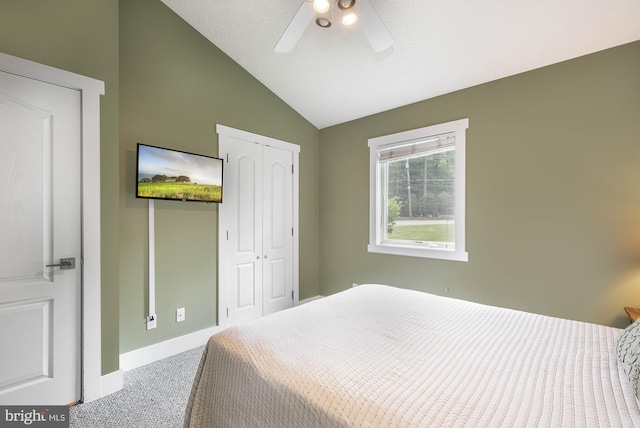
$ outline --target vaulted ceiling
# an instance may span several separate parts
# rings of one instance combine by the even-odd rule
[[[357,24],[346,29],[337,23],[326,29],[310,24],[290,53],[275,53],[274,48],[285,29],[305,0],[161,0],[169,7],[268,88],[319,129],[573,58],[640,39],[640,0],[538,0],[534,1],[486,0],[369,0],[394,40],[392,47],[380,52],[373,51]]]

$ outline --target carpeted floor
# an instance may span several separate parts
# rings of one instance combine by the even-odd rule
[[[204,347],[202,346],[124,373],[124,386],[122,390],[103,398],[90,403],[76,405],[70,409],[70,427],[75,428],[164,428],[182,427],[184,412],[198,364]]]

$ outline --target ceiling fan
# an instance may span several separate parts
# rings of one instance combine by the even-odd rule
[[[278,53],[286,53],[292,50],[310,23],[315,20],[316,25],[325,28],[331,27],[333,21],[341,21],[343,25],[352,25],[357,21],[359,27],[375,52],[382,52],[393,44],[393,39],[373,7],[368,0],[305,0],[302,4],[275,46],[274,51]],[[331,7],[334,2],[336,7]]]

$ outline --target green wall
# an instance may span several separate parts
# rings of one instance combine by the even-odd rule
[[[0,52],[23,58],[100,80],[105,82],[105,94],[101,99],[100,107],[101,133],[101,205],[102,243],[101,247],[102,289],[102,374],[117,370],[119,366],[119,339],[118,230],[119,226],[118,193],[118,0],[66,0],[62,1],[40,0],[1,0],[0,5]]]
[[[148,203],[134,198],[136,142],[211,155],[217,155],[216,123],[287,141],[300,145],[300,297],[304,299],[319,294],[319,131],[299,115],[158,0],[138,0],[120,2],[120,352],[126,352],[184,334],[216,325],[217,309],[217,205],[161,201],[155,202],[156,270],[156,310],[159,328],[146,331],[148,267]],[[186,307],[186,322],[175,323],[175,309]]]
[[[352,283],[378,282],[476,301],[561,317],[619,326],[628,325],[622,306],[640,306],[640,42],[633,43],[478,86],[322,130],[321,137],[321,294],[327,295],[350,287]],[[373,137],[468,117],[467,145],[466,222],[468,262],[454,262],[368,253],[369,172],[367,140]]]

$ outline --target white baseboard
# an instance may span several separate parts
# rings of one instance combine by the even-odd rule
[[[100,398],[121,390],[123,387],[123,374],[122,370],[118,370],[101,376]]]
[[[316,296],[304,299],[300,301],[299,301],[298,305],[301,305],[312,301],[315,300],[325,297],[326,296],[318,295]]]
[[[214,326],[155,344],[128,352],[120,355],[120,369],[123,371],[128,371],[176,354],[181,353],[205,344],[210,336],[222,330],[220,326]]]

